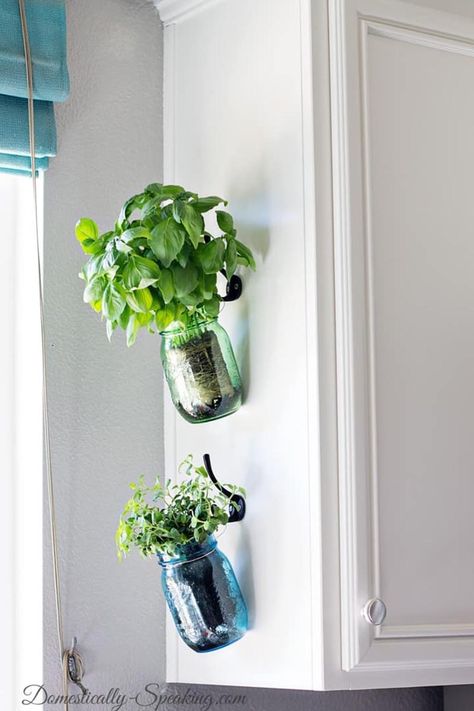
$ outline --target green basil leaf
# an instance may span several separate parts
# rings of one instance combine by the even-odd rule
[[[126,304],[125,299],[120,291],[113,283],[109,282],[104,291],[102,299],[102,312],[106,318],[113,321],[117,320],[123,311]]]
[[[133,212],[138,209],[142,209],[142,208],[147,198],[147,196],[144,193],[133,196],[125,202],[122,208],[117,222],[122,229],[128,221]]]
[[[162,269],[160,279],[157,285],[162,295],[165,304],[168,304],[173,298],[175,294],[175,290],[171,271],[167,269]]]
[[[136,312],[147,313],[151,309],[153,302],[153,297],[148,287],[143,289],[139,289],[126,294],[126,301],[129,306],[132,310]]]
[[[183,247],[185,237],[183,231],[177,223],[171,217],[157,224],[151,232],[151,248],[158,259],[162,262],[165,267],[169,267],[172,262]]]
[[[227,205],[227,201],[217,196],[210,196],[206,197],[200,197],[195,201],[191,203],[194,209],[195,209],[202,213],[206,212],[221,204]]]
[[[110,343],[113,332],[117,326],[117,322],[107,319],[106,322],[106,331],[107,337]]]
[[[81,245],[83,250],[87,254],[93,255],[103,251],[103,247],[100,240],[95,241],[95,240],[87,238],[82,241]]]
[[[189,294],[185,295],[179,297],[181,303],[186,307],[196,307],[204,301],[203,297],[200,289],[197,289]]]
[[[224,258],[226,247],[223,238],[218,238],[212,240],[206,244],[199,246],[196,253],[205,274],[217,273],[224,265]]]
[[[237,267],[237,247],[234,238],[227,237],[227,245],[225,254],[226,270],[227,278],[230,279],[233,275]]]
[[[89,281],[96,276],[103,273],[104,271],[102,267],[103,258],[103,254],[99,254],[89,259],[84,266],[82,272],[83,278],[87,281]]]
[[[76,237],[81,244],[86,240],[90,240],[94,241],[98,239],[99,233],[97,225],[92,219],[88,218],[80,218],[76,224],[75,231]]]
[[[238,240],[235,240],[237,251],[238,256],[243,259],[250,268],[255,271],[256,267],[255,261],[252,253],[250,249],[245,245]]]
[[[107,280],[104,276],[99,276],[93,278],[86,286],[84,292],[83,298],[85,303],[93,303],[101,300],[104,292],[107,285]]]
[[[179,298],[190,294],[196,287],[199,280],[199,276],[197,268],[191,263],[184,268],[177,264],[172,265],[171,269],[172,271],[174,283],[176,291],[176,296]]]
[[[227,212],[218,210],[216,212],[217,222],[221,230],[226,233],[230,233],[234,228],[233,223],[233,219],[231,215]]]
[[[142,218],[144,222],[148,218],[152,218],[155,220],[157,215],[159,215],[161,210],[161,204],[162,200],[161,196],[155,196],[147,199],[142,208]]]
[[[181,266],[184,267],[187,265],[190,255],[193,250],[192,247],[188,241],[185,241],[183,247],[177,256],[176,259]]]
[[[136,264],[134,257],[131,257],[123,269],[122,276],[125,288],[130,291],[139,288],[140,282],[142,278],[142,275]]]
[[[131,241],[135,239],[141,238],[150,239],[150,231],[146,227],[140,226],[132,227],[127,229],[120,235],[120,239],[127,244]]]
[[[135,343],[137,334],[140,328],[140,324],[135,314],[131,314],[128,322],[126,331],[127,345],[129,347]]]
[[[192,207],[191,203],[184,203],[181,216],[181,221],[188,234],[195,249],[196,249],[199,243],[203,241],[204,221],[202,215]]]
[[[156,262],[148,258],[135,255],[134,260],[136,267],[140,273],[143,280],[148,280],[152,283],[155,283],[160,277],[161,272],[160,268],[156,263]]]
[[[181,194],[185,192],[183,187],[178,185],[163,185],[161,191],[161,195],[165,198],[174,198]]]
[[[126,305],[123,311],[118,320],[120,327],[125,330],[127,327],[131,313],[131,310],[128,305]]]
[[[201,290],[203,295],[203,299],[208,300],[212,298],[217,292],[217,281],[216,274],[203,274],[201,280]]]
[[[213,318],[219,316],[220,306],[221,302],[219,296],[213,296],[211,300],[205,302],[203,307],[207,315]]]
[[[160,183],[153,183],[149,185],[145,188],[144,192],[152,195],[156,195],[160,194],[163,187],[164,186]]]
[[[175,309],[173,304],[169,304],[158,311],[157,311],[155,320],[157,326],[160,331],[164,331],[175,319]]]

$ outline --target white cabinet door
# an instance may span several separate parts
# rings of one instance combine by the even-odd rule
[[[419,3],[385,0],[336,0],[329,2],[334,186],[334,240],[336,303],[341,561],[342,667],[350,677],[350,687],[474,682],[474,162],[474,7],[472,1],[434,0]],[[359,614],[367,599],[378,596],[388,608],[385,622],[376,628]]]

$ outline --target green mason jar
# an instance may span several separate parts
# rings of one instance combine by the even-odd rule
[[[195,423],[212,421],[231,414],[238,410],[242,401],[242,386],[238,368],[228,334],[216,319],[196,323],[185,329],[162,331],[161,358],[165,375],[173,402],[179,412],[188,422]]]

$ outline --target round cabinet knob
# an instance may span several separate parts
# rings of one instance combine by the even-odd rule
[[[381,599],[377,598],[373,598],[368,600],[362,609],[361,613],[367,622],[373,625],[377,626],[382,624],[385,619],[387,610],[385,604]]]

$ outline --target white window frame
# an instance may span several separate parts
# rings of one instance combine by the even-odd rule
[[[2,463],[4,572],[0,588],[1,620],[0,633],[2,640],[0,647],[0,709],[20,709],[23,689],[29,684],[41,684],[43,675],[42,588],[43,548],[43,481],[41,341],[40,337],[39,298],[31,178],[0,174],[0,207],[2,218],[2,275],[0,279],[0,302],[2,306],[2,322],[0,342],[0,448]],[[39,180],[40,200],[42,205],[42,184]]]

